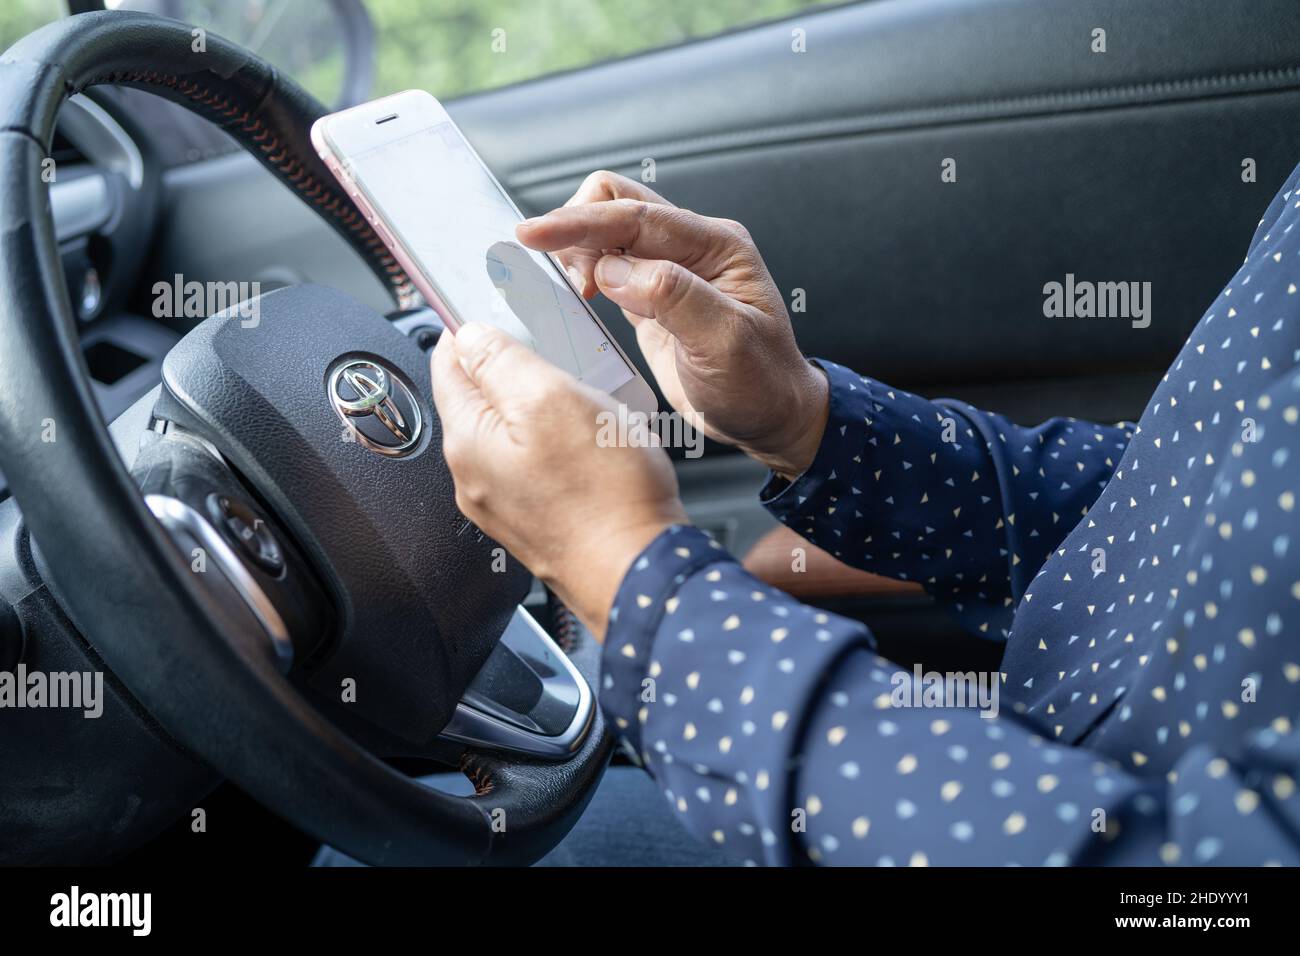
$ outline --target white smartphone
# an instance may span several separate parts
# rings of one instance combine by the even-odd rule
[[[483,321],[503,329],[581,381],[608,393],[632,410],[650,414],[658,408],[653,392],[552,256],[523,247],[514,233],[523,216],[440,104],[429,93],[413,89],[319,118],[312,126],[312,141],[316,150],[452,333],[464,322]]]

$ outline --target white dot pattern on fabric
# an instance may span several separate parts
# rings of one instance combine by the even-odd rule
[[[791,485],[772,478],[762,499],[777,518],[845,563],[923,585],[976,635],[1005,642],[998,717],[967,708],[894,707],[893,690],[913,678],[877,655],[865,626],[808,607],[758,582],[700,531],[675,526],[651,544],[626,577],[614,604],[604,660],[602,702],[694,832],[744,859],[782,865],[804,858],[826,864],[1300,864],[1300,732],[1300,530],[1296,511],[1300,480],[1300,205],[1298,168],[1262,218],[1246,261],[1198,324],[1136,425],[1106,426],[1061,418],[1030,429],[954,401],[931,402],[823,361],[831,386],[831,416],[815,464]]]

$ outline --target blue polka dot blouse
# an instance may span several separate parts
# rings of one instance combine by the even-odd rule
[[[769,480],[762,500],[778,519],[846,564],[921,584],[974,634],[1006,643],[999,674],[934,675],[905,670],[876,654],[866,626],[804,605],[755,579],[707,536],[687,526],[668,529],[633,563],[614,602],[603,660],[601,704],[687,826],[740,862],[862,865],[1300,864],[1300,732],[1300,515],[1300,247],[1300,168],[1268,207],[1240,270],[1203,316],[1136,425],[1109,426],[1058,418],[1028,429],[960,402],[926,400],[825,361],[831,414],[815,463],[792,484]]]

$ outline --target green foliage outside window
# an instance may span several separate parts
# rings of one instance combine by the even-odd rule
[[[636,52],[720,33],[736,27],[781,17],[818,4],[811,0],[479,0],[366,0],[377,32],[377,70],[375,96],[416,86],[443,98],[495,87]]]

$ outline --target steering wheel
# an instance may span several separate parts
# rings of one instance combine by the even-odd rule
[[[371,864],[530,863],[546,853],[577,820],[605,768],[612,740],[590,693],[599,656],[593,640],[567,612],[559,611],[567,655],[517,608],[531,581],[525,569],[460,516],[444,460],[426,355],[390,321],[338,292],[315,286],[288,287],[207,319],[179,343],[164,363],[163,384],[108,430],[97,411],[61,266],[43,171],[61,102],[95,84],[125,84],[173,100],[224,128],[348,241],[405,306],[413,297],[407,277],[310,147],[309,129],[324,107],[264,61],[212,34],[198,53],[189,25],[146,14],[102,10],[66,18],[24,37],[0,61],[0,332],[6,359],[0,381],[0,439],[5,471],[52,590],[83,637],[136,700],[171,737],[270,809],[319,839]],[[457,762],[476,786],[469,798],[428,789],[389,765],[394,756]]]

